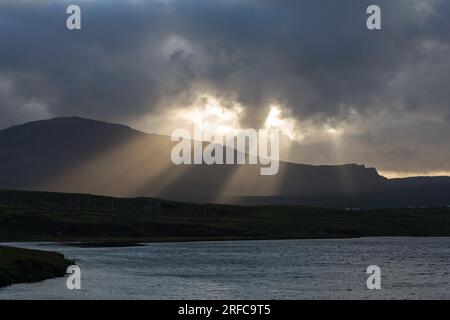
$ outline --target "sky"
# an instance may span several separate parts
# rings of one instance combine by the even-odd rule
[[[450,175],[450,0],[339,0],[72,0],[0,0],[0,128],[40,119],[72,115],[126,124],[143,131],[167,134],[199,116],[212,127],[259,128],[271,123],[279,126],[288,142],[282,153],[285,160],[311,164],[331,164],[356,163],[374,167],[387,176]],[[82,14],[82,31],[69,31],[66,27],[66,9],[69,4],[79,4]],[[382,30],[371,31],[366,28],[366,8],[373,3],[382,9]]]

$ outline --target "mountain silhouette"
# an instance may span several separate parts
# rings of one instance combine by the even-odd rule
[[[195,202],[214,202],[256,204],[295,204],[344,207],[351,206],[370,207],[423,206],[440,206],[449,203],[450,177],[422,177],[403,179],[388,179],[379,175],[376,169],[354,164],[330,166],[316,166],[281,162],[279,173],[274,176],[261,176],[259,165],[173,165],[170,158],[172,148],[175,143],[167,136],[143,133],[126,126],[75,117],[66,117],[27,123],[0,131],[0,189],[31,190],[97,194],[124,197],[154,197]]]

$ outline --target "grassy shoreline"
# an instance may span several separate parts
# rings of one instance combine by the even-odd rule
[[[49,243],[62,246],[81,248],[104,248],[137,247],[144,246],[148,244],[167,243],[190,243],[213,242],[251,241],[278,241],[301,240],[340,240],[353,239],[376,238],[384,238],[388,237],[397,238],[450,238],[450,235],[426,236],[418,235],[420,236],[396,236],[382,235],[380,236],[353,236],[331,237],[305,237],[283,238],[273,238],[269,237],[265,238],[194,238],[152,238],[120,240],[116,239],[112,240],[89,240],[65,241],[51,240],[39,241],[27,240],[7,241],[1,242],[4,244],[13,244],[18,242],[23,243],[34,243],[38,242]]]
[[[67,259],[66,260],[62,254],[55,252],[43,251],[0,246],[0,288],[19,283],[28,283],[37,282],[58,277],[63,277],[66,273],[67,267],[74,263]]]

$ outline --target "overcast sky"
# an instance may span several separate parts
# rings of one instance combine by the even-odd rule
[[[0,4],[0,128],[38,119],[74,115],[128,124],[147,131],[164,132],[164,125],[170,126],[170,109],[192,106],[205,94],[214,97],[225,107],[240,105],[245,110],[239,120],[242,127],[260,127],[263,123],[272,105],[279,106],[289,123],[295,125],[300,137],[294,141],[289,160],[315,164],[358,163],[374,166],[388,174],[437,174],[450,172],[450,1],[446,0],[339,0],[92,0],[88,1],[2,0]],[[82,10],[82,31],[68,31],[65,24],[67,4],[79,4]],[[382,9],[382,31],[369,31],[366,27],[366,8],[371,4],[378,4]]]

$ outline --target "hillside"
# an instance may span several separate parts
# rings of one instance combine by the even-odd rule
[[[297,204],[344,208],[352,203],[362,207],[391,207],[406,206],[410,204],[408,195],[411,189],[420,187],[420,205],[441,206],[450,202],[450,177],[389,180],[379,175],[375,169],[353,164],[334,166],[315,166],[281,162],[278,176],[260,176],[259,165],[223,165],[219,166],[195,165],[174,166],[169,158],[173,144],[170,137],[143,133],[125,126],[74,117],[32,122],[0,131],[0,189],[9,189],[99,194],[122,197],[157,197],[181,201],[256,204]],[[398,202],[392,195],[391,189],[401,193]],[[441,191],[437,198],[436,187]],[[348,199],[360,199],[355,202]]]
[[[132,198],[124,199],[89,195],[33,192],[0,191],[0,241],[116,242],[186,241],[201,240],[263,239],[333,238],[371,236],[450,236],[450,208],[369,210],[347,211],[295,206],[265,206],[253,207],[207,204],[203,205],[149,198]]]

